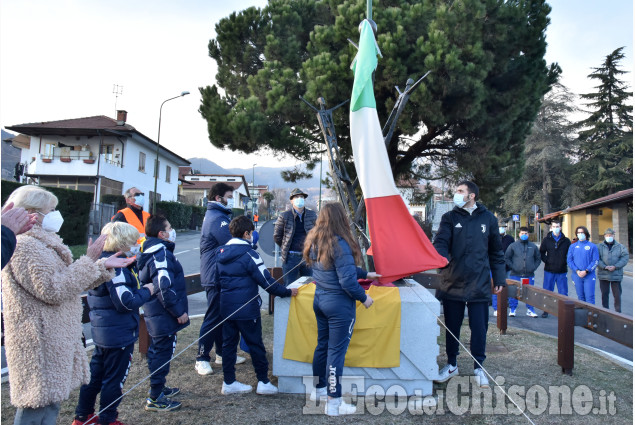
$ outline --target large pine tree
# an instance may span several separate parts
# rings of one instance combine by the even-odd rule
[[[396,100],[395,86],[403,87],[408,78],[417,79],[428,70],[432,72],[412,95],[387,146],[390,162],[396,178],[409,178],[418,161],[437,159],[457,168],[464,177],[472,177],[481,187],[485,203],[497,198],[520,173],[523,144],[540,105],[540,99],[548,90],[559,70],[557,65],[548,66],[544,59],[546,47],[545,34],[551,8],[544,0],[509,1],[491,0],[382,0],[372,13],[378,27],[377,41],[383,55],[375,74],[375,93],[380,121],[385,122]],[[365,17],[366,0],[271,0],[264,9],[251,8],[234,14],[216,24],[216,39],[209,42],[209,53],[219,66],[215,85],[202,88],[201,114],[207,120],[210,142],[218,147],[249,152],[264,150],[288,153],[304,161],[316,160],[325,147],[314,113],[298,100],[300,94],[313,103],[322,96],[331,107],[349,98],[353,79],[350,66],[357,51],[346,39],[357,40],[359,23]],[[334,115],[341,153],[349,160],[351,155],[347,108],[341,108]]]
[[[591,115],[577,124],[580,129],[579,133],[577,154],[579,162],[575,165],[574,182],[581,190],[583,201],[587,201],[611,194],[617,191],[633,187],[633,131],[632,106],[627,103],[632,94],[626,90],[627,84],[619,77],[627,72],[619,69],[619,62],[624,58],[623,47],[617,49],[607,56],[601,66],[596,68],[588,77],[599,82],[596,92],[580,95],[587,100]]]

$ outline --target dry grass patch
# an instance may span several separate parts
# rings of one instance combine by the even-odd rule
[[[182,393],[174,398],[184,403],[181,410],[166,413],[146,412],[143,408],[149,385],[146,381],[125,397],[119,407],[120,419],[127,424],[142,425],[171,424],[176,425],[282,423],[288,424],[357,423],[374,423],[401,424],[431,420],[443,424],[517,424],[530,423],[521,415],[479,415],[467,413],[458,418],[445,407],[443,415],[436,414],[431,418],[411,415],[407,408],[399,415],[390,414],[386,409],[377,417],[369,413],[337,418],[328,418],[323,415],[302,415],[306,401],[303,395],[280,394],[273,396],[259,396],[254,393],[228,397],[221,395],[222,369],[214,365],[214,375],[203,377],[194,371],[196,349],[196,344],[173,362],[167,385],[181,387]],[[529,415],[535,423],[620,424],[633,424],[633,376],[631,372],[589,351],[576,347],[576,362],[573,376],[563,375],[557,363],[557,340],[514,329],[508,330],[508,335],[500,336],[496,328],[490,325],[487,344],[500,350],[489,353],[485,366],[493,376],[504,375],[506,391],[513,385],[522,385],[528,389],[535,384],[544,387],[566,385],[572,389],[581,385],[587,385],[593,393],[595,406],[599,407],[598,396],[602,390],[609,394],[613,391],[617,399],[615,405],[617,413],[613,416],[601,415],[549,415],[548,411],[540,415]],[[126,391],[149,373],[145,362],[136,351],[126,387]],[[191,325],[179,334],[177,353],[197,338],[201,320],[196,318]],[[77,389],[62,406],[58,424],[71,424],[78,395]],[[12,423],[16,411],[10,404],[7,384],[3,384],[1,420],[6,423]],[[254,386],[258,384],[250,361],[236,367],[238,380]],[[271,363],[273,336],[273,317],[263,313],[263,334]],[[472,372],[472,362],[462,349],[458,364],[463,376]],[[469,342],[469,328],[465,322],[461,340],[467,347]],[[445,339],[443,335],[439,338],[440,352],[444,353]],[[447,388],[444,384],[435,386],[435,391]],[[442,354],[438,364],[443,365],[445,358]],[[276,378],[272,377],[273,384],[277,384]]]

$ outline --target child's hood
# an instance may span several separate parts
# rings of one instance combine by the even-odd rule
[[[173,252],[175,245],[173,242],[167,241],[159,238],[149,237],[143,242],[143,252],[137,255],[137,263],[139,269],[143,268],[147,262],[153,258],[157,252],[163,251],[164,247],[171,252]]]
[[[251,244],[247,241],[243,239],[239,238],[232,238],[228,243],[220,247],[218,251],[218,261],[222,264],[227,264],[235,261],[241,256],[248,251],[253,250]]]

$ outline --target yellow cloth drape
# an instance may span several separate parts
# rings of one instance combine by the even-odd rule
[[[401,302],[398,288],[385,286],[372,286],[365,292],[374,299],[374,303],[368,310],[358,301],[356,309],[356,320],[350,344],[345,359],[345,366],[356,367],[390,368],[399,366],[400,349]],[[314,351],[317,344],[317,324],[313,307],[313,303],[316,287],[313,283],[300,286],[298,295],[291,300],[283,358],[303,362],[312,363]]]

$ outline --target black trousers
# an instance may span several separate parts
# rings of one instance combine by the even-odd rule
[[[461,326],[465,315],[465,308],[467,305],[468,313],[469,325],[471,332],[470,346],[471,352],[475,359],[482,364],[486,357],[485,353],[486,349],[486,337],[488,325],[489,308],[487,301],[479,302],[470,302],[450,300],[443,300],[444,315],[446,327],[459,339]],[[459,353],[459,343],[446,329],[446,352],[449,364],[456,366],[456,359]],[[474,369],[481,367],[475,362],[474,362]]]
[[[169,373],[170,367],[169,361],[172,357],[176,347],[177,338],[176,334],[159,337],[151,337],[151,343],[147,355],[147,362],[150,373],[157,372],[152,375],[150,379],[150,396],[155,399],[160,395],[166,382],[166,378]],[[166,366],[160,367],[167,362]]]
[[[622,292],[621,281],[616,281],[600,280],[600,286],[602,302],[602,307],[609,309],[609,292],[613,292],[614,302],[614,307],[616,312],[621,312],[621,296]]]
[[[262,337],[261,317],[251,320],[228,320],[223,323],[223,365],[224,383],[229,384],[235,383],[235,365],[237,354],[237,347],[241,335],[248,347],[253,366],[257,376],[258,381],[265,383],[269,383],[268,374],[268,369],[269,365],[266,355],[266,351]]]
[[[223,336],[222,325],[211,332],[208,332],[221,321],[220,306],[220,288],[218,284],[213,286],[205,287],[208,307],[199,333],[200,340],[199,341],[197,361],[211,361],[210,352],[215,344],[216,354],[222,356]]]
[[[91,378],[89,383],[81,386],[78,403],[75,413],[77,417],[86,418],[95,411],[95,404],[97,396],[101,391],[100,409],[105,409],[99,416],[101,423],[110,423],[115,421],[118,415],[117,408],[121,401],[122,389],[128,375],[135,343],[119,348],[103,348],[96,345],[90,364]]]

